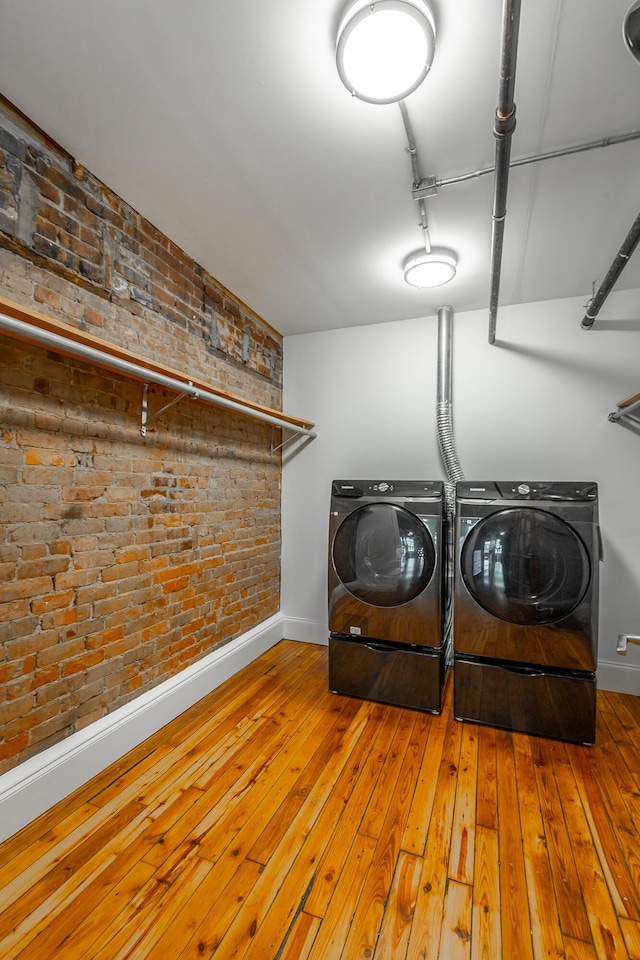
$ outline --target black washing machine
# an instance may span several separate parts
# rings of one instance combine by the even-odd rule
[[[444,484],[439,481],[412,481],[334,480],[332,486],[329,535],[328,593],[329,621],[329,687],[332,692],[439,713],[445,662],[443,638],[444,598]]]
[[[596,483],[463,481],[457,483],[456,496],[454,623],[454,711],[457,718],[528,733],[588,744],[595,741],[599,563],[602,555],[598,521],[598,492]]]

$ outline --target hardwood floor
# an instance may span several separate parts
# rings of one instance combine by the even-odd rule
[[[597,745],[591,749],[457,722],[452,718],[450,682],[442,715],[436,716],[336,696],[327,692],[327,648],[283,641],[171,724],[0,847],[0,956],[4,958],[87,960],[219,958],[246,957],[252,960],[437,960],[640,959],[640,698],[599,691]]]

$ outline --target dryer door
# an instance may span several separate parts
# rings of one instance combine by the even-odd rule
[[[463,543],[460,556],[460,572],[468,592],[481,607],[495,617],[511,623],[534,626],[559,621],[570,614],[580,604],[589,586],[591,575],[589,556],[582,540],[569,524],[552,514],[531,508],[510,508],[492,514],[479,522],[472,528]]]
[[[332,547],[332,561],[337,575],[344,586],[354,597],[374,606],[391,607],[407,603],[419,595],[429,583],[434,573],[436,558],[434,544],[427,528],[413,513],[398,505],[383,502],[364,505],[348,515],[337,530]]]

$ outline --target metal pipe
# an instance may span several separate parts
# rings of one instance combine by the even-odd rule
[[[438,308],[437,312],[438,322],[437,369],[437,403],[451,403],[452,395],[452,331],[453,309],[449,304]]]
[[[496,153],[493,208],[492,217],[492,236],[490,282],[490,308],[489,343],[495,343],[495,331],[499,292],[508,181],[510,161],[511,139],[516,125],[514,95],[517,47],[520,13],[520,0],[503,0],[503,17],[501,63],[498,102],[494,125],[494,135],[496,139]]]
[[[404,101],[399,101],[399,107],[405,128],[408,145],[408,151],[411,158],[414,182],[414,187],[419,185],[421,178],[418,162],[414,136],[407,109]]]
[[[597,292],[589,302],[586,313],[581,323],[582,327],[586,329],[591,328],[603,304],[634,251],[640,240],[640,212],[634,222]]]
[[[627,406],[619,408],[617,411],[610,413],[608,417],[609,421],[614,422],[624,419],[624,418],[633,414],[637,411],[640,411],[640,400],[638,400]]]
[[[109,354],[90,346],[72,340],[50,331],[45,330],[0,312],[0,328],[19,337],[85,360],[103,367],[123,373],[145,382],[152,382],[204,402],[229,409],[293,432],[312,438],[318,436],[314,431],[252,407],[244,406],[241,402],[193,386],[191,382],[178,380],[137,364]]]
[[[413,189],[418,189],[422,179],[419,166],[417,151],[414,135],[407,109],[404,101],[400,101],[399,106],[405,128],[408,146],[408,151],[410,155],[413,175]],[[425,249],[427,253],[431,253],[431,248],[426,203],[422,197],[419,201],[419,206],[421,217],[420,227],[423,231]]]
[[[599,140],[529,156],[510,160],[510,167],[513,168],[546,160],[560,158],[566,156],[628,142],[640,139],[640,131],[630,131],[630,132],[611,137],[607,137]],[[469,173],[442,179],[435,179],[435,188],[466,182],[495,172],[495,166],[490,166]]]

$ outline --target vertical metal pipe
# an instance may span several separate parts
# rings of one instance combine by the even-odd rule
[[[439,307],[437,311],[438,321],[438,347],[437,370],[437,400],[438,404],[451,402],[452,394],[451,384],[452,362],[452,331],[453,309],[450,305]]]
[[[494,125],[494,135],[496,139],[495,173],[494,182],[494,200],[492,216],[492,236],[490,281],[489,343],[495,343],[495,332],[498,304],[506,206],[512,135],[516,125],[514,95],[518,37],[521,0],[503,0],[502,46],[498,103]]]

